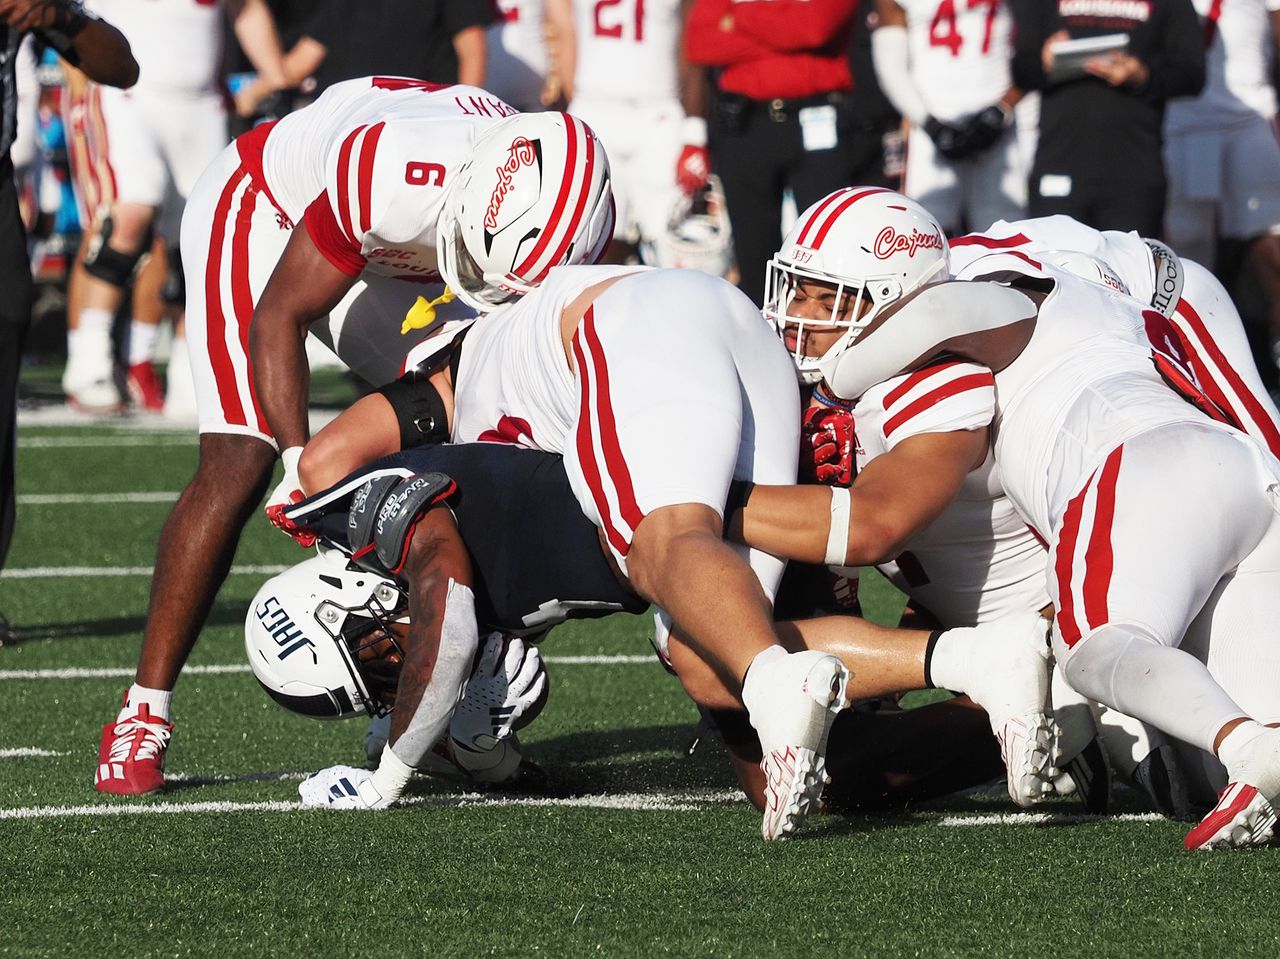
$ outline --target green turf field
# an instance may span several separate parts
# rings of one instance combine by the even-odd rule
[[[167,793],[133,801],[102,796],[91,788],[99,734],[133,675],[158,529],[195,460],[192,436],[123,426],[25,427],[20,431],[19,532],[0,583],[0,607],[18,624],[24,641],[0,653],[0,956],[262,955],[567,956],[1273,956],[1280,952],[1276,851],[1186,854],[1180,848],[1185,825],[1139,817],[1087,821],[1066,804],[1029,817],[993,796],[960,798],[890,820],[816,818],[791,842],[766,846],[759,838],[759,818],[734,789],[727,764],[713,745],[684,758],[697,713],[648,653],[646,617],[559,628],[544,647],[554,688],[544,715],[521,735],[528,755],[549,772],[549,795],[479,795],[422,779],[410,808],[371,814],[300,810],[295,787],[305,771],[363,760],[363,723],[318,723],[287,714],[262,695],[244,665],[241,625],[246,605],[269,568],[296,561],[304,554],[263,521],[254,522],[177,694]]]

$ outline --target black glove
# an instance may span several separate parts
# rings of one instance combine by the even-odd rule
[[[969,152],[966,146],[962,130],[958,127],[948,123],[944,123],[931,116],[924,121],[923,128],[933,142],[939,154],[949,160],[956,160],[963,159]]]
[[[969,118],[960,130],[960,139],[966,156],[975,154],[988,149],[999,141],[1003,135],[1008,123],[1008,114],[999,104],[993,104]]]

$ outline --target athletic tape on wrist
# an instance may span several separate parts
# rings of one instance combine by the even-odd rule
[[[849,489],[842,487],[832,487],[831,491],[829,532],[824,562],[828,565],[845,566],[846,561],[849,532],[849,523],[851,499]]]

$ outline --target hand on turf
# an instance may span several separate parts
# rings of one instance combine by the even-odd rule
[[[265,510],[268,520],[275,526],[290,536],[302,546],[308,548],[315,545],[317,538],[314,532],[300,527],[287,517],[284,510],[305,498],[298,475],[298,463],[303,447],[290,447],[282,452],[281,459],[284,466],[284,477],[269,496]]]
[[[806,409],[802,422],[802,436],[799,469],[801,482],[846,486],[852,482],[856,466],[853,453],[854,423],[853,412],[842,407],[825,407],[817,406]]]
[[[450,736],[460,747],[474,752],[491,750],[514,730],[521,728],[534,718],[543,703],[548,681],[544,664],[536,647],[518,638],[507,639],[501,633],[491,633],[486,639],[463,696],[451,720]]]
[[[298,792],[304,806],[340,809],[383,809],[390,805],[393,799],[380,796],[371,782],[373,771],[344,765],[337,765],[320,771],[306,778],[298,787]]]

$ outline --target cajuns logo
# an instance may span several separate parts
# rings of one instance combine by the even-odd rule
[[[939,233],[925,233],[913,227],[909,234],[900,233],[891,226],[885,226],[877,236],[873,248],[873,254],[878,259],[887,259],[900,251],[913,258],[918,250],[927,249],[944,249],[944,239]]]
[[[497,168],[498,181],[491,196],[484,219],[484,227],[490,231],[496,230],[499,210],[503,201],[512,189],[513,177],[523,166],[533,166],[537,161],[537,147],[525,137],[519,137],[510,145],[508,157],[502,165]]]

